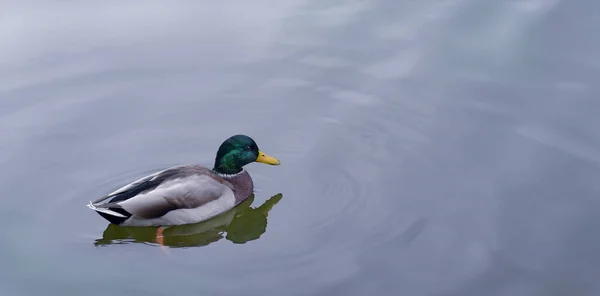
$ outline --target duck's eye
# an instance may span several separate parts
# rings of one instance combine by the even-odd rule
[[[251,146],[247,146],[246,145],[245,150],[249,151],[252,150]]]

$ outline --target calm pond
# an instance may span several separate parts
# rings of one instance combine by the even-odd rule
[[[600,33],[600,1],[523,0],[519,1],[455,0],[359,0],[156,1],[5,1],[0,15],[0,192],[1,198],[0,295],[34,295],[290,295],[355,296],[376,295],[441,296],[600,295],[600,131]],[[190,163],[212,166],[220,142],[238,133],[250,135],[264,152],[281,160],[281,166],[251,164],[246,167],[255,181],[255,195],[234,210],[207,222],[166,230],[163,247],[157,245],[154,230],[112,226],[85,205],[133,180],[169,166]]]

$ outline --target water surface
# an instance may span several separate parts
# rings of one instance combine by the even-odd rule
[[[22,2],[9,0],[0,17],[0,155],[0,182],[2,237],[0,248],[0,292],[7,295],[70,294],[101,295],[462,295],[600,295],[600,241],[596,235],[600,220],[598,202],[600,170],[599,63],[600,41],[593,32],[600,26],[600,2],[547,0],[512,1],[434,0],[235,1],[225,4],[191,1]],[[250,134],[265,152],[282,160],[278,168],[254,163],[248,166],[257,188],[254,197],[245,204],[211,222],[165,231],[165,249],[155,245],[152,231],[115,228],[85,206],[90,201],[144,175],[171,165],[196,162],[211,167],[218,145],[231,134]]]

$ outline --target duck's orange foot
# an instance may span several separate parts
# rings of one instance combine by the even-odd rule
[[[164,246],[164,234],[163,236],[164,228],[162,227],[158,227],[156,231],[156,241],[159,245]]]
[[[164,236],[163,231],[164,233],[164,229],[163,227],[159,227],[156,231],[156,241],[160,246],[160,247],[166,254],[170,256],[170,255],[167,249],[164,245]]]

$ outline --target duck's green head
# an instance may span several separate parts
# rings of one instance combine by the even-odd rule
[[[254,140],[248,136],[244,135],[234,135],[223,142],[218,149],[213,170],[218,173],[225,174],[235,174],[242,171],[242,167],[250,163],[257,162],[273,165],[279,165],[280,161],[275,158],[271,157],[260,151]]]

